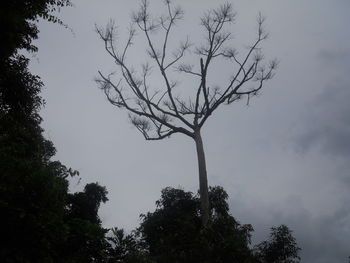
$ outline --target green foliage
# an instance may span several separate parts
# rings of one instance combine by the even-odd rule
[[[0,173],[1,177],[0,184],[0,208],[2,212],[1,225],[5,226],[0,237],[3,245],[0,250],[0,258],[5,262],[49,262],[55,258],[57,241],[63,237],[65,230],[63,220],[65,201],[69,184],[66,179],[69,175],[68,170],[58,162],[51,162],[50,158],[55,152],[52,143],[43,137],[40,125],[41,119],[38,112],[42,103],[39,94],[42,84],[39,78],[29,73],[27,68],[28,60],[21,55],[13,59],[7,59],[0,66]]]
[[[68,196],[67,204],[69,208],[67,212],[69,217],[74,218],[79,218],[90,222],[96,224],[100,224],[101,222],[98,215],[98,210],[101,202],[106,203],[104,202],[108,201],[107,195],[108,193],[105,187],[100,186],[97,182],[85,185],[84,192],[75,193]]]
[[[64,262],[105,262],[107,251],[109,245],[105,236],[108,230],[103,228],[102,228],[100,219],[98,215],[98,210],[100,206],[101,202],[105,202],[108,200],[107,195],[107,191],[105,187],[101,186],[97,183],[86,184],[83,192],[68,194],[67,202],[66,203],[65,222],[67,230],[66,238],[62,242],[61,254],[64,259]]]
[[[179,189],[165,188],[162,192],[161,199],[157,201],[157,209],[153,212],[142,216],[142,222],[138,230],[138,234],[145,250],[149,251],[149,255],[151,259],[158,263],[173,262],[239,262],[250,262],[251,256],[251,252],[249,247],[250,239],[250,233],[253,228],[249,225],[242,225],[238,222],[228,213],[227,194],[221,187],[210,188],[211,210],[212,217],[207,226],[203,227],[201,223],[200,212],[200,204],[199,197]]]
[[[283,225],[277,228],[273,228],[269,241],[265,241],[251,249],[250,244],[253,229],[251,225],[241,225],[229,212],[229,207],[227,201],[228,196],[222,187],[210,187],[211,218],[207,226],[203,227],[201,223],[200,212],[200,201],[198,196],[180,189],[168,188],[162,190],[161,197],[156,203],[156,208],[154,212],[150,212],[141,216],[142,221],[139,228],[127,236],[122,229],[112,229],[112,235],[107,238],[110,244],[108,251],[108,262],[139,263],[161,263],[172,262],[191,263],[195,262],[210,263],[230,263],[234,262],[245,263],[278,263],[287,262],[294,263],[299,262],[298,253],[299,249],[289,229]]]
[[[137,237],[134,232],[130,234],[126,235],[124,230],[116,228],[111,229],[112,235],[107,238],[110,245],[108,252],[108,262],[112,262],[135,263],[156,263],[151,260],[147,251],[143,249]]]
[[[25,161],[15,163],[16,166],[8,165],[5,172],[2,168],[0,190],[0,208],[2,212],[1,225],[5,226],[2,231],[0,238],[2,242],[0,253],[0,258],[5,262],[39,262],[54,258],[56,254],[55,248],[58,241],[64,238],[65,227],[63,221],[65,201],[65,197],[67,193],[68,183],[57,170],[58,163],[52,163],[45,165],[39,160],[23,160]]]
[[[298,254],[301,249],[298,247],[295,239],[292,235],[292,231],[285,225],[282,225],[278,227],[272,227],[271,230],[270,237],[268,241],[264,241],[259,244],[255,247],[255,254],[257,258],[257,262],[262,263],[296,263],[300,262],[300,258]]]
[[[28,64],[29,60],[22,55],[18,55],[18,50],[23,49],[32,52],[36,51],[36,47],[32,45],[32,41],[38,37],[38,29],[35,23],[39,17],[55,23],[63,24],[53,13],[58,11],[61,7],[70,5],[70,0],[14,0],[3,3],[0,12],[1,32],[2,40],[0,48],[0,179],[0,201],[1,217],[0,254],[1,262],[9,263],[34,262],[104,262],[106,249],[108,244],[105,238],[106,230],[102,228],[97,213],[101,202],[107,202],[107,192],[105,188],[96,184],[88,184],[82,193],[68,194],[68,177],[78,175],[78,172],[66,167],[59,162],[49,160],[56,153],[52,143],[43,137],[39,112],[43,102],[40,93],[43,84],[38,76],[32,75],[28,70]]]
[[[36,51],[37,49],[32,43],[33,39],[37,39],[39,31],[35,22],[36,22],[38,18],[42,18],[50,22],[62,24],[64,23],[53,14],[61,10],[59,9],[66,6],[71,6],[70,0],[12,0],[10,1],[6,1],[1,5],[0,18],[0,25],[1,23],[0,31],[2,38],[2,42],[0,48],[0,61],[10,57],[16,53],[18,49],[25,49],[32,52]]]

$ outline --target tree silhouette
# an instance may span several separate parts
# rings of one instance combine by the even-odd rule
[[[2,2],[0,13],[0,33],[1,37],[0,54],[0,188],[1,231],[0,241],[2,245],[0,249],[1,262],[53,262],[57,257],[57,244],[65,235],[65,226],[63,220],[65,201],[68,189],[68,182],[66,178],[70,175],[70,170],[57,161],[49,161],[56,151],[51,141],[44,139],[39,111],[43,103],[40,93],[43,84],[38,76],[32,74],[28,69],[29,59],[19,52],[24,49],[30,52],[35,52],[37,48],[32,43],[38,36],[38,28],[36,22],[40,17],[52,22],[63,23],[52,14],[62,7],[71,5],[69,0],[15,0]]]
[[[258,244],[254,249],[256,258],[258,263],[296,263],[300,262],[299,252],[301,249],[297,246],[296,239],[293,237],[292,232],[286,225],[282,225],[278,227],[272,227],[269,239]]]
[[[264,64],[260,44],[268,37],[263,28],[264,19],[260,14],[257,19],[258,27],[257,38],[242,57],[231,45],[231,33],[228,27],[235,21],[235,14],[230,4],[225,4],[216,9],[208,11],[200,20],[206,37],[201,45],[197,46],[191,44],[188,38],[169,56],[170,36],[173,29],[177,22],[183,18],[183,10],[179,7],[173,7],[170,0],[165,1],[167,13],[154,20],[150,13],[148,0],[142,0],[139,11],[132,16],[133,23],[129,30],[129,35],[123,48],[117,40],[116,29],[114,23],[110,21],[105,30],[97,28],[97,32],[104,42],[104,47],[119,68],[120,75],[116,77],[113,73],[106,75],[99,71],[99,76],[96,81],[105,94],[109,102],[116,107],[126,109],[133,125],[142,133],[146,140],[160,140],[166,138],[175,133],[182,133],[193,139],[196,146],[199,171],[199,183],[201,206],[202,224],[206,225],[209,219],[209,202],[206,163],[201,130],[207,120],[218,107],[224,104],[230,104],[246,97],[248,104],[250,98],[258,94],[264,82],[272,78],[276,65],[276,60]],[[147,52],[151,61],[144,64],[139,72],[127,62],[129,51],[134,42],[137,28],[144,34],[147,45]],[[231,73],[224,86],[207,84],[211,75],[210,66],[218,59],[229,60]],[[191,98],[187,99],[179,94],[181,85],[175,80],[171,69],[175,69],[178,74],[184,74],[194,78],[192,86],[187,88],[186,93],[191,92]],[[160,31],[164,35],[160,45],[156,45],[152,35]],[[194,60],[199,62],[197,66],[183,63],[185,57],[192,54]],[[152,72],[153,67],[157,68],[159,78],[156,83],[150,83],[150,76],[156,76],[157,73]],[[160,81],[163,88],[157,90]],[[247,88],[248,83],[252,84]]]
[[[108,229],[103,228],[101,225],[101,219],[99,218],[98,211],[101,204],[108,201],[106,188],[96,183],[91,183],[84,186],[84,191],[71,194],[68,194],[66,202],[65,216],[66,238],[61,244],[60,254],[62,258],[62,262],[107,262],[106,258],[110,247],[106,235]]]
[[[168,187],[162,190],[161,197],[156,203],[157,207],[155,211],[141,216],[142,221],[137,231],[142,243],[144,250],[148,252],[152,262],[162,263],[169,262],[181,262],[185,263],[196,262],[251,262],[252,256],[249,246],[250,242],[250,235],[253,230],[251,225],[241,225],[229,212],[227,201],[228,196],[222,187],[209,187],[209,198],[211,202],[211,212],[212,218],[204,229],[201,227],[200,202],[199,197],[183,190]]]

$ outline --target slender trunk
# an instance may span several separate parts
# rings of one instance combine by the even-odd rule
[[[194,138],[196,145],[199,173],[199,187],[200,195],[201,209],[201,213],[202,225],[205,226],[207,225],[209,218],[209,204],[208,185],[207,178],[206,163],[205,156],[202,139],[201,137],[200,130],[196,130],[194,134]]]

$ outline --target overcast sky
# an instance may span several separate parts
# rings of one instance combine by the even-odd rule
[[[235,47],[242,52],[246,51],[246,46],[254,40],[256,27],[255,18],[260,10],[267,18],[266,27],[271,36],[264,44],[265,58],[277,58],[280,62],[276,76],[266,84],[260,96],[251,100],[249,107],[243,101],[220,109],[211,117],[202,131],[206,154],[209,185],[223,185],[230,197],[229,201],[232,214],[242,223],[251,223],[255,229],[254,242],[266,239],[270,227],[285,224],[291,227],[301,249],[302,262],[313,263],[346,262],[350,252],[350,102],[350,35],[349,22],[350,0],[237,0],[232,2],[237,14],[237,21],[232,27],[235,39]],[[56,158],[68,166],[80,171],[82,180],[79,186],[74,180],[71,187],[72,191],[80,190],[85,183],[97,181],[108,188],[110,201],[102,207],[100,214],[105,227],[119,226],[130,230],[139,224],[139,214],[155,209],[154,202],[159,198],[161,189],[167,186],[180,187],[196,193],[198,186],[197,163],[194,142],[181,134],[162,141],[149,142],[128,122],[127,113],[110,105],[93,80],[99,69],[107,73],[115,69],[94,29],[96,24],[104,27],[110,18],[114,18],[121,34],[120,39],[125,38],[131,12],[137,9],[139,1],[103,0],[71,0],[76,7],[63,9],[59,17],[73,29],[74,34],[62,27],[40,22],[39,51],[32,61],[31,67],[33,72],[41,76],[45,84],[43,95],[47,103],[42,112],[46,136],[53,141],[58,151]],[[176,0],[185,9],[185,20],[180,23],[175,34],[174,41],[187,34],[200,41],[199,17],[209,8],[216,7],[225,1]],[[158,15],[163,9],[162,0],[153,0],[151,9]],[[219,63],[211,77],[213,82],[223,80]],[[144,50],[139,46],[129,58],[135,64]]]

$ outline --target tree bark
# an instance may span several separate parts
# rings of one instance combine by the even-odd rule
[[[207,176],[206,163],[204,149],[202,140],[200,132],[200,130],[199,129],[194,132],[194,138],[196,145],[199,173],[199,187],[200,195],[201,209],[201,213],[202,225],[205,226],[207,225],[209,218],[209,204],[208,185]]]

